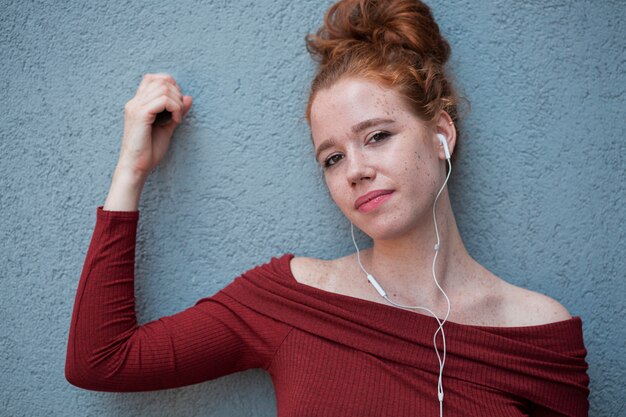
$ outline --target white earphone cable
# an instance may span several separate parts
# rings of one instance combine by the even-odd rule
[[[436,320],[438,324],[438,328],[433,336],[433,342],[439,365],[439,373],[437,389],[439,403],[440,417],[443,415],[443,388],[442,379],[446,356],[446,346],[445,333],[443,327],[448,318],[451,308],[451,304],[448,296],[438,282],[435,271],[435,266],[437,257],[440,247],[440,240],[436,218],[436,203],[447,183],[452,169],[450,159],[447,159],[449,169],[445,180],[434,201],[433,208],[433,218],[437,240],[434,248],[435,252],[432,265],[432,272],[434,281],[437,287],[444,296],[447,303],[447,311],[443,321],[432,311],[426,307],[418,306],[406,306],[395,302],[388,298],[382,286],[376,280],[364,267],[361,262],[359,249],[356,243],[353,224],[351,222],[351,233],[353,242],[357,252],[357,260],[360,267],[366,275],[369,281],[376,289],[382,297],[392,304],[399,307],[407,309],[419,309],[424,310],[431,314]],[[443,348],[443,356],[440,355],[437,345],[437,334],[441,332]]]

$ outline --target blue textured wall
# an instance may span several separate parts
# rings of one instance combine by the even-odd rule
[[[150,178],[142,196],[137,262],[138,319],[143,322],[180,311],[229,283],[238,274],[281,253],[330,258],[353,251],[347,223],[330,201],[313,158],[303,111],[313,66],[304,48],[303,35],[317,28],[330,1],[296,0],[134,2],[55,2],[3,0],[0,21],[1,152],[0,185],[2,275],[0,284],[1,344],[0,414],[10,416],[274,416],[276,403],[270,377],[257,369],[184,388],[150,393],[120,394],[83,391],[67,384],[63,372],[68,328],[78,280],[95,221],[96,206],[104,203],[119,150],[123,124],[123,109],[145,72],[171,72],[195,103],[185,123],[178,129],[166,159]],[[626,415],[623,397],[626,352],[624,255],[625,223],[625,8],[622,1],[455,1],[429,3],[453,48],[452,68],[473,109],[462,125],[465,135],[450,190],[460,229],[470,253],[496,275],[559,299],[572,313],[583,317],[591,380],[591,416]]]

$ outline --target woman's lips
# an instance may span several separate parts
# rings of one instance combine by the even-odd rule
[[[393,190],[378,190],[369,193],[361,197],[356,201],[355,205],[359,211],[364,212],[368,212],[377,208],[391,197]]]

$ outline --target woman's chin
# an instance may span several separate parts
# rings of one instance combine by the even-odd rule
[[[378,223],[374,221],[360,225],[356,224],[354,225],[373,240],[383,241],[399,239],[407,234],[409,228],[392,224]]]

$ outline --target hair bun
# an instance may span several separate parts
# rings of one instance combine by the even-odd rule
[[[429,7],[419,0],[339,0],[329,8],[324,17],[324,22],[317,32],[306,37],[307,50],[319,64],[311,86],[311,91],[306,109],[307,122],[311,125],[311,115],[313,100],[318,92],[331,86],[344,77],[361,77],[375,81],[399,94],[418,117],[427,122],[435,121],[445,111],[453,122],[457,119],[459,98],[446,68],[451,52],[449,44],[441,34]]]
[[[325,15],[323,25],[316,34],[307,36],[307,49],[322,65],[342,55],[345,51],[354,49],[356,45],[365,43],[379,50],[385,55],[399,47],[417,54],[422,61],[429,60],[443,66],[448,61],[450,54],[449,44],[442,36],[429,7],[419,0],[341,0],[330,7]]]

